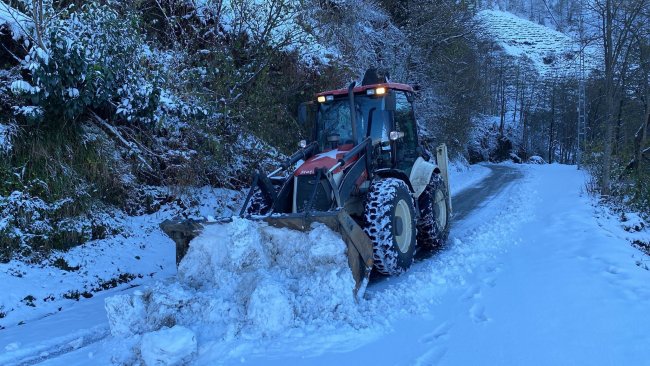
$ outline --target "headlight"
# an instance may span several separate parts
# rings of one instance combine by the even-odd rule
[[[389,137],[391,141],[395,141],[405,136],[404,132],[392,131],[391,131],[389,135]]]

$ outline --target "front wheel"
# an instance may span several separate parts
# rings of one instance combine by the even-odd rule
[[[409,189],[405,182],[394,178],[388,178],[373,182],[369,189],[364,212],[365,223],[364,230],[373,243],[373,257],[376,270],[383,274],[390,275],[400,274],[409,268],[413,261],[417,233],[415,215],[414,203]]]
[[[430,182],[418,199],[418,203],[420,210],[420,219],[417,226],[418,230],[418,234],[417,241],[420,248],[428,250],[434,250],[441,247],[446,241],[449,233],[450,223],[450,212],[448,194],[445,183],[439,174],[434,174]]]

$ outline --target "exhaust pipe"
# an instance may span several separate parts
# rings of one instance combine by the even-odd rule
[[[350,107],[350,109],[352,128],[353,139],[356,145],[357,142],[358,144],[358,134],[356,120],[356,110],[354,100],[354,90],[353,90],[356,85],[356,82],[353,82],[349,85],[348,92]]]

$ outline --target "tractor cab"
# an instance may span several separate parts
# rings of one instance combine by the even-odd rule
[[[321,152],[335,150],[348,151],[370,137],[379,168],[399,169],[408,172],[418,156],[418,140],[416,124],[412,103],[414,90],[410,85],[389,82],[370,77],[366,74],[363,85],[357,87],[353,85],[349,88],[323,92],[316,95],[316,102],[304,103],[299,114],[301,121],[311,132],[311,141],[316,141]]]

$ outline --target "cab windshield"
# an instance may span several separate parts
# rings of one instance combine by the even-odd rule
[[[355,96],[355,108],[358,138],[355,142],[353,135],[350,108],[350,104],[347,98],[343,98],[327,103],[320,104],[318,115],[318,141],[322,149],[328,149],[347,144],[356,144],[369,135],[373,137],[373,140],[384,138],[391,126],[386,126],[388,119],[384,110],[384,98],[374,98],[366,96]],[[370,132],[368,128],[369,122],[371,124]]]

